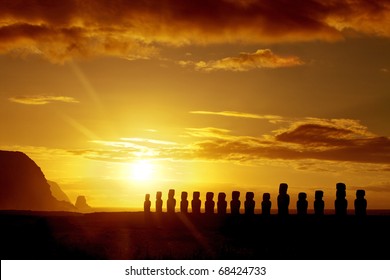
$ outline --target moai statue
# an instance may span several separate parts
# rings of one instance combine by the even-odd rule
[[[230,203],[231,214],[234,215],[239,215],[240,213],[240,207],[241,203],[239,199],[240,195],[240,192],[238,191],[233,191],[232,194],[232,199]]]
[[[247,215],[254,215],[255,204],[254,197],[254,193],[252,192],[247,192],[246,195],[246,199],[244,203],[245,213]]]
[[[355,215],[358,216],[366,216],[367,201],[366,200],[364,197],[365,197],[365,190],[357,190],[356,193],[356,198],[354,202],[355,211]]]
[[[221,215],[225,215],[226,213],[227,206],[226,195],[224,192],[220,192],[218,195],[217,210],[218,214]]]
[[[322,198],[323,198],[323,191],[319,190],[316,190],[315,193],[314,209],[315,215],[320,216],[324,215],[324,202]]]
[[[146,194],[145,197],[144,208],[144,212],[146,213],[150,213],[151,206],[150,195],[151,194]]]
[[[176,199],[174,197],[175,194],[175,190],[174,189],[170,189],[168,193],[167,208],[167,213],[175,213]]]
[[[194,192],[193,193],[193,200],[191,201],[192,213],[195,214],[200,214],[201,203],[200,196],[200,192],[196,191]]]
[[[263,196],[263,201],[261,202],[262,210],[262,215],[267,216],[269,216],[271,212],[272,201],[271,203],[270,198],[270,193],[264,193]]]
[[[306,199],[307,198],[307,194],[303,192],[301,192],[298,194],[297,209],[297,214],[300,215],[305,215],[307,214],[308,202]]]
[[[214,193],[212,192],[207,192],[206,194],[205,209],[205,213],[208,214],[213,214],[214,212],[215,202],[213,201]]]
[[[278,210],[278,215],[281,216],[287,216],[289,213],[289,208],[290,198],[288,194],[287,193],[288,185],[285,183],[281,183],[279,187],[279,194],[277,198]]]
[[[346,185],[343,183],[337,183],[336,186],[337,191],[336,191],[335,210],[335,214],[339,216],[343,216],[347,215],[347,209],[348,203],[345,197],[346,197]]]
[[[185,214],[188,213],[188,205],[189,203],[187,199],[188,195],[188,193],[184,191],[181,194],[181,195],[180,212]]]
[[[160,191],[159,190],[156,194],[156,213],[162,213],[163,200],[162,199],[162,192]]]

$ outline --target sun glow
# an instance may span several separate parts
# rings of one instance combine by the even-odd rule
[[[136,161],[130,165],[130,174],[129,178],[130,180],[139,181],[147,181],[152,179],[153,177],[154,170],[154,166],[151,162],[143,160],[138,160],[140,161]]]

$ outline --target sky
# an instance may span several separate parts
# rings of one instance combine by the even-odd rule
[[[272,0],[186,0],[138,1],[68,0],[60,1],[38,0],[0,0],[0,149],[23,151],[40,166],[47,179],[57,182],[74,203],[78,195],[85,195],[89,204],[94,207],[119,207],[142,208],[145,194],[150,192],[153,203],[156,191],[162,191],[165,201],[169,189],[175,189],[178,202],[182,191],[187,191],[191,200],[193,191],[200,191],[203,202],[207,191],[226,192],[229,201],[233,190],[241,191],[241,202],[249,190],[255,193],[256,208],[260,208],[263,193],[270,192],[274,209],[280,183],[288,183],[291,201],[290,208],[294,208],[299,192],[307,192],[309,208],[313,208],[314,190],[324,190],[325,208],[333,209],[337,182],[344,182],[347,187],[348,208],[352,210],[356,189],[365,189],[369,209],[388,209],[390,201],[390,0],[296,1]]]

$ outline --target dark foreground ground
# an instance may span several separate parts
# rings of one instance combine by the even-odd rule
[[[351,215],[341,219],[332,215],[327,215],[320,218],[310,215],[304,218],[293,215],[283,219],[275,215],[267,218],[257,215],[250,217],[242,216],[236,217],[228,215],[224,216],[202,214],[198,216],[177,214],[172,215],[151,213],[147,215],[141,212],[94,213],[87,214],[57,212],[38,212],[0,211],[0,259],[66,259],[200,259],[314,259],[318,260],[331,259],[362,259],[366,260],[379,259],[390,259],[390,215],[370,215],[361,220]]]

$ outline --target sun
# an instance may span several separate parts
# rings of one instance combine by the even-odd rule
[[[151,162],[144,160],[140,160],[133,162],[130,166],[130,177],[129,179],[136,181],[147,181],[152,179],[153,178],[154,168],[153,164]]]

